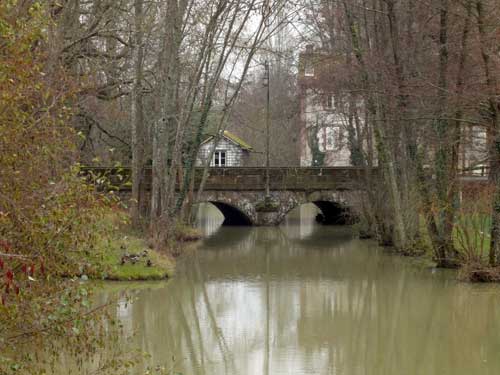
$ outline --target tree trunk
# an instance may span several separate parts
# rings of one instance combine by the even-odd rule
[[[416,136],[414,130],[414,124],[406,118],[409,112],[408,108],[407,79],[405,72],[412,68],[405,66],[404,61],[401,55],[401,43],[402,35],[400,32],[399,21],[396,12],[394,0],[387,1],[389,28],[394,66],[395,66],[397,93],[397,109],[395,126],[397,135],[396,140],[401,137],[401,146],[395,140],[394,149],[401,147],[402,151],[399,161],[400,166],[400,175],[398,179],[401,195],[401,206],[406,213],[403,220],[407,237],[406,241],[403,245],[403,251],[409,251],[414,247],[418,234],[419,229],[418,210],[418,197],[416,196],[414,187],[416,180],[415,168],[416,152]]]
[[[499,106],[497,90],[497,82],[492,70],[490,61],[492,52],[488,49],[486,32],[484,0],[477,0],[476,3],[478,29],[480,38],[480,44],[486,82],[488,90],[488,98],[489,112],[488,116],[489,124],[488,134],[490,139],[488,139],[489,147],[490,174],[489,177],[491,186],[493,186],[493,197],[492,202],[490,244],[489,260],[490,266],[497,266],[500,258],[500,121]]]
[[[358,31],[358,27],[356,26],[350,5],[345,0],[343,1],[348,27],[348,31],[351,37],[352,49],[361,69],[361,73],[363,86],[367,96],[366,100],[368,109],[373,119],[374,132],[374,136],[378,153],[379,166],[382,170],[382,175],[385,177],[379,181],[385,180],[386,186],[390,193],[392,211],[394,219],[394,228],[396,233],[397,241],[390,241],[395,242],[399,249],[404,249],[407,245],[407,236],[405,227],[401,202],[401,197],[398,184],[396,167],[393,154],[388,146],[385,126],[386,122],[385,105],[373,97],[371,80],[366,66]],[[381,48],[380,45],[375,48]]]
[[[448,41],[448,11],[449,5],[448,0],[440,0],[439,59],[438,106],[437,118],[435,121],[435,132],[437,139],[437,147],[435,159],[436,189],[436,195],[438,206],[438,211],[433,214],[437,216],[438,230],[438,236],[434,237],[437,241],[434,241],[435,255],[438,266],[445,267],[449,265],[449,257],[453,252],[454,247],[452,235],[453,227],[453,208],[448,199],[450,182],[450,158],[451,154],[450,145],[450,126],[446,115],[448,102],[447,98],[448,86],[448,64],[449,60]]]
[[[144,202],[144,149],[145,145],[143,101],[142,87],[144,55],[143,36],[143,0],[134,0],[134,26],[135,24],[133,61],[134,67],[134,79],[131,98],[132,147],[132,223],[137,228],[141,223],[141,208]]]

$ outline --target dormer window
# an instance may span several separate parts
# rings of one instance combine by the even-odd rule
[[[224,151],[218,150],[214,152],[213,159],[213,166],[218,167],[222,167],[226,166],[226,151]]]

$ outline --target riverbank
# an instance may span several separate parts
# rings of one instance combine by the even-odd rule
[[[490,239],[491,225],[491,217],[487,214],[474,212],[472,213],[459,215],[456,219],[455,227],[453,231],[453,245],[455,253],[455,258],[451,258],[449,263],[445,266],[439,267],[432,249],[432,242],[423,218],[421,220],[418,243],[411,249],[404,251],[400,251],[392,245],[386,246],[379,243],[379,245],[390,250],[391,253],[406,257],[410,257],[421,260],[429,266],[452,270],[456,271],[456,277],[458,281],[475,284],[493,283],[500,284],[500,266],[491,266],[489,257],[491,243]],[[355,227],[358,238],[365,240],[372,240],[376,238],[372,236],[366,236],[359,228]]]
[[[154,250],[148,242],[146,235],[138,230],[133,229],[129,223],[128,213],[121,211],[116,211],[112,214],[106,215],[96,225],[96,245],[94,251],[88,253],[86,268],[87,273],[82,272],[82,277],[115,281],[151,281],[171,278],[175,272],[175,258],[181,254],[182,243],[200,240],[201,234],[195,229],[190,227],[177,225],[175,229],[175,240],[171,247],[161,251]]]
[[[379,246],[386,248],[390,253],[405,257],[410,257],[423,260],[430,266],[439,268],[452,269],[457,271],[457,279],[463,282],[478,283],[500,283],[500,266],[491,266],[489,261],[490,243],[490,227],[491,225],[489,217],[484,215],[478,217],[470,215],[468,216],[460,216],[453,232],[453,241],[455,257],[450,259],[449,263],[444,266],[439,266],[432,248],[432,244],[430,236],[422,218],[418,242],[411,248],[404,251],[398,249],[393,245],[385,245],[378,242]],[[364,240],[377,240],[374,236],[367,236],[358,226],[354,226],[354,230],[358,238]]]

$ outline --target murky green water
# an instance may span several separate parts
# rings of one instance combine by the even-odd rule
[[[153,355],[136,370],[139,375],[148,364],[165,365],[182,374],[229,375],[289,374],[388,375],[451,375],[500,374],[500,288],[496,286],[479,286],[456,282],[454,272],[438,271],[415,263],[409,259],[391,255],[369,242],[352,239],[349,228],[315,226],[312,207],[302,206],[302,216],[297,212],[280,228],[217,228],[219,218],[209,209],[200,223],[209,235],[198,249],[180,262],[177,277],[168,283],[153,284],[136,292],[137,301],[133,305],[122,303],[116,310],[128,333],[137,332],[134,345]]]

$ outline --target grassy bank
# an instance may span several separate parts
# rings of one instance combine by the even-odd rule
[[[169,255],[161,253],[150,248],[144,236],[138,231],[132,229],[129,224],[126,213],[118,212],[106,216],[98,222],[96,229],[97,241],[95,251],[89,260],[91,272],[88,276],[92,278],[121,281],[156,280],[160,280],[173,276],[175,263]]]
[[[459,267],[458,278],[463,281],[476,282],[500,282],[500,266],[490,267],[489,262],[491,220],[490,216],[483,213],[474,213],[459,214],[456,219],[453,231],[453,245],[456,252],[457,269]],[[420,225],[420,241],[415,245],[416,250],[414,255],[423,257],[434,262],[431,239],[425,224],[425,219],[421,216]]]

